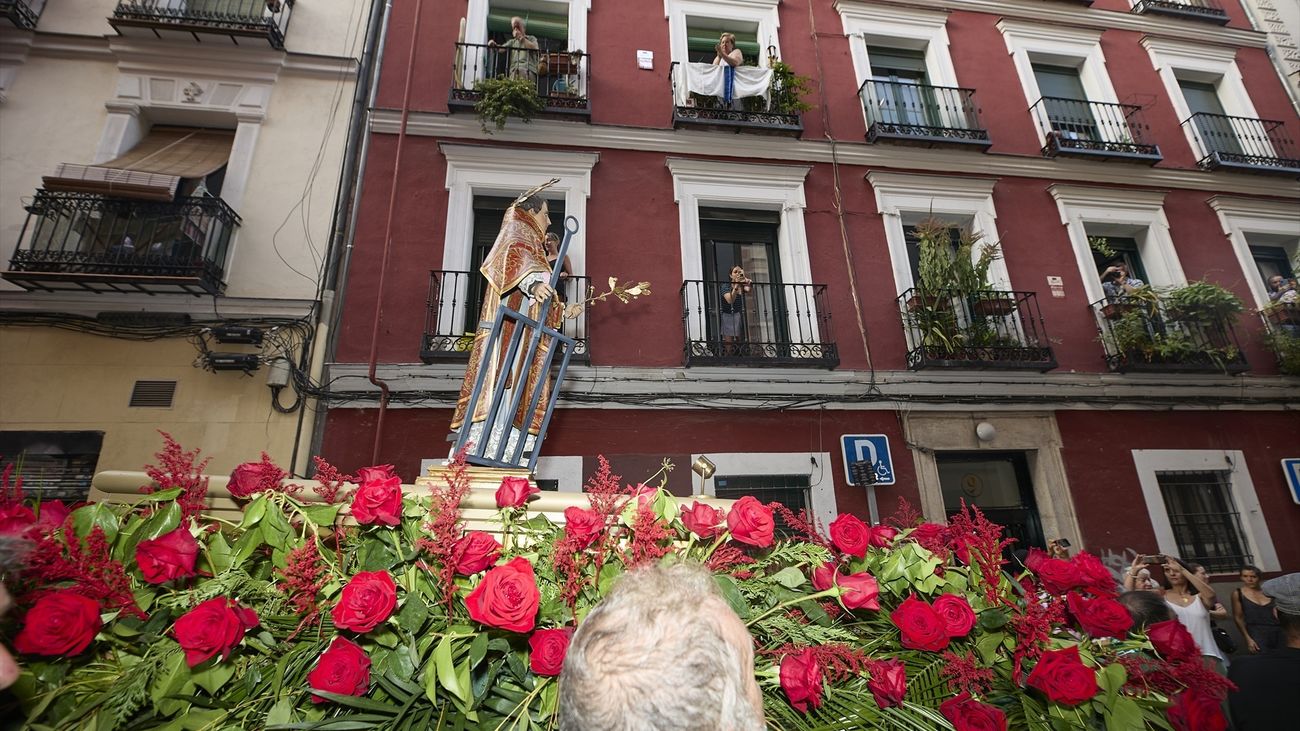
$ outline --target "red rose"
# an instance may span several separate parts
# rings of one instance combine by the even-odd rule
[[[573,630],[569,628],[545,629],[535,631],[529,638],[530,652],[530,667],[533,673],[540,676],[558,676],[561,672]]]
[[[369,685],[371,660],[362,648],[353,642],[343,637],[335,637],[329,648],[321,654],[314,669],[306,676],[310,687],[316,690],[342,695],[362,696],[368,691]],[[313,703],[324,703],[327,699],[313,694],[311,699]]]
[[[60,528],[71,512],[71,508],[61,500],[52,500],[39,502],[39,514],[35,525],[43,532],[48,534]],[[0,527],[0,533],[5,532]]]
[[[1005,714],[999,708],[973,700],[968,692],[964,691],[961,694],[942,703],[939,709],[941,714],[952,723],[956,731],[1006,731],[1007,725]]]
[[[195,575],[194,567],[199,548],[198,542],[184,526],[178,528],[155,539],[139,541],[135,551],[136,561],[146,582],[153,584],[160,584],[179,578],[189,577]]]
[[[688,508],[682,510],[680,518],[684,526],[695,535],[705,539],[714,538],[721,532],[721,526],[723,518],[720,510],[709,505],[696,501]]]
[[[1067,607],[1083,630],[1093,637],[1108,637],[1125,638],[1133,623],[1132,617],[1126,608],[1117,601],[1108,597],[1089,599],[1076,592],[1071,591],[1067,597]]]
[[[896,528],[888,525],[881,524],[872,527],[870,545],[874,547],[887,548],[893,543],[899,532]]]
[[[1111,571],[1094,555],[1084,552],[1080,552],[1073,557],[1072,561],[1082,580],[1082,586],[1098,596],[1113,596],[1117,594],[1118,583]]]
[[[67,589],[48,592],[41,596],[27,613],[23,627],[14,641],[14,647],[19,653],[50,656],[73,656],[85,651],[102,626],[98,602]]]
[[[336,627],[362,633],[371,631],[391,615],[396,605],[396,586],[390,574],[385,571],[360,572],[353,576],[343,588],[337,602],[331,610],[332,621]]]
[[[499,557],[501,547],[497,540],[490,534],[480,531],[472,531],[459,538],[453,548],[452,556],[456,562],[456,573],[461,575],[468,576],[481,572],[495,564]]]
[[[1069,706],[1076,706],[1093,698],[1099,690],[1095,671],[1081,662],[1077,645],[1063,649],[1045,651],[1026,681],[1027,685],[1043,692],[1049,700]]]
[[[906,693],[906,673],[905,664],[900,660],[892,659],[873,663],[870,670],[871,676],[867,684],[878,706],[884,708],[901,705]]]
[[[1044,588],[1048,593],[1058,595],[1080,586],[1085,582],[1077,565],[1071,561],[1047,557],[1046,553],[1036,548],[1031,548],[1025,562],[1025,567],[1035,574]]]
[[[841,513],[829,526],[830,539],[835,548],[843,553],[860,558],[864,558],[872,537],[872,529],[855,516],[847,513]]]
[[[821,667],[811,648],[806,648],[797,654],[788,655],[782,660],[779,671],[780,684],[787,696],[792,707],[801,712],[807,713],[810,707],[816,708],[821,705],[823,689]]]
[[[894,624],[900,629],[902,645],[907,648],[935,652],[941,651],[948,646],[950,639],[944,619],[927,603],[918,599],[913,594],[889,615]]]
[[[932,608],[941,618],[945,625],[948,636],[954,638],[967,636],[974,627],[976,620],[976,616],[967,600],[962,596],[946,594],[937,598],[933,603]]]
[[[228,490],[233,497],[242,499],[277,487],[286,473],[271,462],[269,456],[263,453],[263,459],[259,462],[249,462],[238,465],[232,472],[227,486]]]
[[[187,664],[193,667],[219,654],[225,659],[242,640],[248,629],[258,626],[259,620],[254,610],[243,607],[225,597],[216,597],[199,604],[175,622],[173,634],[184,651]]]
[[[24,534],[36,524],[36,516],[31,508],[21,503],[15,503],[6,507],[0,507],[0,535],[17,535]]]
[[[727,524],[733,539],[739,542],[761,548],[770,546],[773,542],[775,525],[772,510],[752,496],[743,496],[733,505],[727,516]]]
[[[1202,654],[1195,640],[1182,623],[1175,618],[1150,625],[1147,629],[1147,637],[1161,657],[1167,660],[1196,657]]]
[[[1228,728],[1227,720],[1223,713],[1220,702],[1211,696],[1189,689],[1175,696],[1173,703],[1167,709],[1166,713],[1169,721],[1176,731],[1224,731]]]
[[[471,618],[482,624],[522,633],[529,632],[534,628],[540,597],[532,564],[525,558],[517,557],[504,564],[493,568],[487,572],[479,584],[466,598],[466,605]]]
[[[527,478],[515,477],[504,477],[501,482],[495,494],[497,508],[518,508],[523,506],[531,495],[540,493],[539,489],[531,484]]]
[[[397,476],[393,465],[388,464],[386,465],[374,466],[362,468],[358,470],[354,477],[354,481],[359,484],[372,481],[386,480]]]
[[[353,498],[351,513],[358,523],[363,525],[382,524],[392,526],[399,525],[402,508],[402,491],[400,478],[395,476],[361,483]]]
[[[605,519],[603,515],[595,511],[572,506],[565,509],[565,534],[575,542],[579,548],[586,548],[596,541],[605,529]]]
[[[841,589],[840,600],[843,605],[850,610],[861,609],[879,610],[880,606],[878,601],[879,589],[876,580],[871,574],[864,572],[838,577],[837,582]]]
[[[818,591],[824,591],[830,588],[834,585],[838,569],[836,562],[828,562],[813,570],[811,576],[811,581],[814,588]]]

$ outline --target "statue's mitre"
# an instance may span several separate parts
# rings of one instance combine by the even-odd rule
[[[529,197],[534,195],[552,186],[561,180],[557,178],[553,178],[547,182],[529,189],[516,198],[512,205],[517,205],[521,203]]]

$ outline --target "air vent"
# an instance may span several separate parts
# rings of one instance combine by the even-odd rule
[[[177,383],[173,381],[136,381],[133,388],[129,404],[130,407],[162,408],[171,408]]]

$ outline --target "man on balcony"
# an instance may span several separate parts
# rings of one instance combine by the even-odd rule
[[[1130,276],[1126,265],[1120,261],[1106,268],[1101,275],[1102,286],[1107,299],[1114,300],[1119,299],[1146,285],[1143,281]]]
[[[537,76],[539,44],[535,36],[527,35],[524,21],[520,16],[515,16],[510,19],[512,37],[502,45],[509,49],[523,49],[509,51],[507,58],[507,74],[513,78],[520,78],[536,83]],[[489,39],[489,46],[497,46],[495,41]]]

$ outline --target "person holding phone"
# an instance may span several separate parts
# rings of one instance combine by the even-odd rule
[[[1169,586],[1163,597],[1176,617],[1193,637],[1202,655],[1213,660],[1217,671],[1224,674],[1228,665],[1228,658],[1218,646],[1212,630],[1211,613],[1218,605],[1217,598],[1211,586],[1197,575],[1193,568],[1175,557],[1165,556],[1164,574]]]
[[[729,284],[723,286],[720,306],[720,335],[724,343],[723,352],[729,355],[739,355],[739,349],[737,345],[743,330],[743,318],[745,310],[745,296],[752,291],[752,281],[746,275],[742,267],[738,265],[731,269]]]
[[[1100,276],[1104,293],[1109,300],[1119,299],[1146,285],[1142,280],[1130,276],[1127,265],[1122,262],[1118,262],[1106,268]]]

